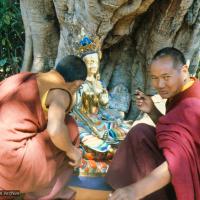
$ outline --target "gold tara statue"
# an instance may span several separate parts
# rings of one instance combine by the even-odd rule
[[[81,41],[80,55],[85,63],[87,67],[87,76],[86,80],[82,85],[77,93],[76,97],[76,105],[73,110],[73,112],[81,128],[80,134],[82,139],[81,141],[84,142],[87,137],[89,132],[95,137],[101,139],[101,144],[99,148],[107,151],[111,147],[107,144],[115,144],[125,136],[124,131],[117,131],[117,126],[119,129],[117,122],[119,118],[120,113],[109,108],[109,97],[107,89],[103,87],[103,86],[100,80],[99,65],[100,67],[100,51],[98,39],[91,41],[89,38],[85,37]],[[94,144],[95,148],[97,145],[95,142]],[[88,131],[88,126],[90,130]],[[111,135],[108,134],[111,133]]]
[[[81,100],[81,112],[86,113],[93,114],[97,114],[99,110],[100,107],[104,107],[104,108],[108,105],[109,101],[108,93],[106,89],[106,88],[103,87],[101,81],[100,83],[99,64],[99,54],[96,52],[90,52],[82,57],[83,60],[86,64],[88,73],[87,78],[85,82],[82,86],[80,90]]]

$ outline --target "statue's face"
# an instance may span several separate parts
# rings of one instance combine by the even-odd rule
[[[99,61],[98,54],[96,53],[91,53],[93,54],[89,54],[83,57],[83,61],[86,63],[88,71],[88,74],[96,74],[98,71],[99,65]]]

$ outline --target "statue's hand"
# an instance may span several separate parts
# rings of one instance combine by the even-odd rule
[[[100,95],[99,98],[99,102],[102,106],[106,106],[109,102],[109,97],[108,93],[106,89],[103,89],[103,91]]]

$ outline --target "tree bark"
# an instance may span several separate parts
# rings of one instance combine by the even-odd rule
[[[78,50],[79,42],[85,35],[91,38],[99,37],[101,50],[103,54],[101,62],[101,78],[104,85],[110,90],[122,83],[128,90],[132,98],[130,108],[126,116],[129,119],[134,119],[138,116],[138,111],[135,106],[134,97],[134,90],[139,87],[149,93],[152,92],[149,82],[148,75],[148,65],[154,53],[161,48],[168,46],[172,46],[181,50],[190,64],[190,71],[193,76],[196,73],[200,57],[200,0],[163,0],[159,1],[151,0],[83,0],[40,0],[36,1],[32,0],[21,0],[21,8],[26,34],[26,44],[24,58],[23,70],[32,71],[46,71],[53,67],[58,60],[68,54],[73,54],[78,55]]]
[[[30,0],[20,0],[23,21],[24,23],[26,36],[25,41],[26,43],[25,48],[24,61],[22,67],[23,71],[29,70],[33,72],[46,71],[54,67],[55,59],[56,59],[59,39],[59,32],[56,15],[54,7],[53,1],[47,0],[36,0],[38,1]]]

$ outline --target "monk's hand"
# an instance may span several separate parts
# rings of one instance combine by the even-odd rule
[[[81,150],[77,148],[74,146],[72,146],[71,150],[67,152],[66,153],[66,154],[69,159],[69,165],[71,165],[73,167],[79,167],[81,163],[82,155],[82,154]]]
[[[139,200],[136,196],[136,191],[135,193],[133,185],[130,185],[122,188],[120,188],[116,190],[112,193],[109,194],[108,200]]]
[[[145,95],[142,91],[138,90],[136,90],[135,93],[135,98],[136,104],[139,110],[140,110],[146,113],[150,113],[153,109],[154,108],[154,104],[153,101],[149,95]]]

